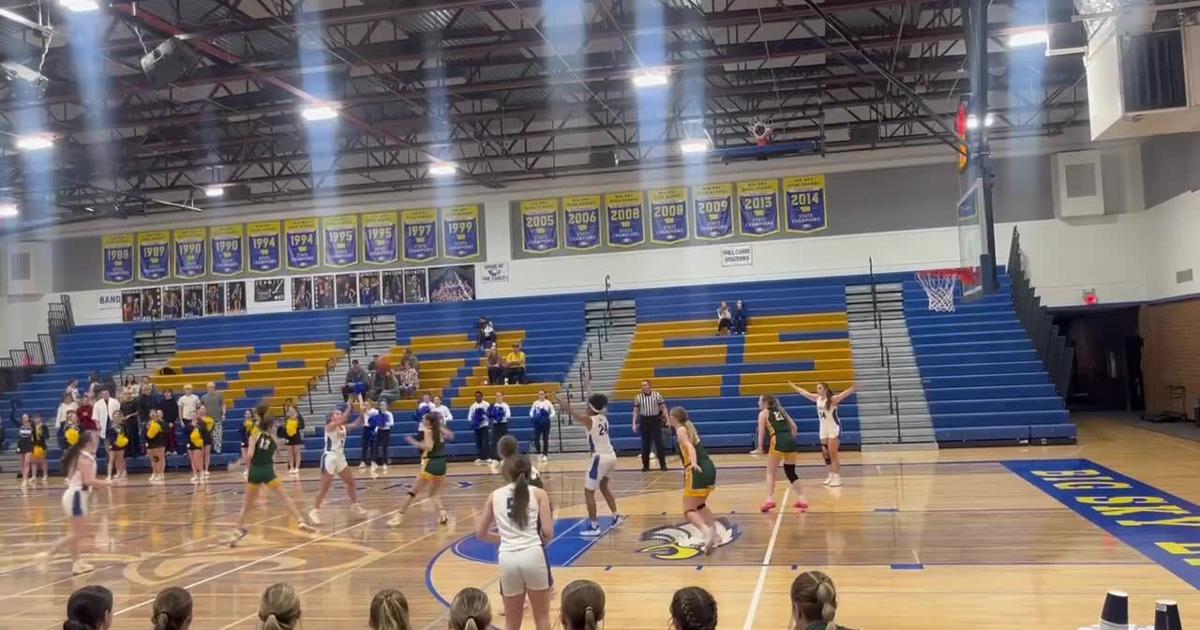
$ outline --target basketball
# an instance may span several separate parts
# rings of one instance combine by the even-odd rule
[[[383,371],[390,370],[390,360],[386,357],[381,356],[376,362],[376,366],[378,370]]]

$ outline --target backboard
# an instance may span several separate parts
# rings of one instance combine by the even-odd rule
[[[959,267],[971,272],[962,276],[962,296],[964,301],[970,301],[979,298],[982,294],[981,257],[985,251],[982,213],[984,208],[984,189],[981,178],[972,181],[966,192],[959,200],[957,206],[957,222],[959,249]]]

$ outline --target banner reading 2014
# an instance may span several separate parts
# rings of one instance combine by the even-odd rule
[[[428,261],[438,256],[437,209],[428,209],[405,210],[401,212],[401,225],[403,236],[403,257],[405,261],[416,262]]]
[[[133,234],[123,234],[119,235],[105,235],[102,239],[102,259],[103,281],[108,284],[124,284],[133,280],[134,238]]]
[[[601,230],[600,217],[601,197],[597,195],[566,196],[562,200],[565,219],[565,243],[567,249],[576,250],[587,250],[597,248],[601,243]]]
[[[207,243],[207,228],[194,228],[178,229],[174,231],[175,273],[178,278],[194,278],[202,276],[207,272],[207,266],[206,247]]]
[[[383,212],[377,213],[363,214],[362,219],[365,242],[365,262],[373,264],[389,264],[398,261],[397,218],[397,212]]]
[[[239,274],[243,271],[245,252],[243,243],[245,226],[241,224],[228,225],[211,227],[209,238],[210,242],[211,273],[220,276],[227,276]]]
[[[319,264],[318,251],[318,239],[319,221],[315,218],[285,220],[284,224],[284,231],[286,246],[286,267],[291,270],[303,270],[313,268]]]
[[[645,225],[643,213],[643,193],[639,191],[613,193],[605,195],[605,204],[607,231],[607,245],[615,247],[632,247],[640,245],[645,242]]]
[[[248,233],[250,269],[255,272],[264,273],[278,271],[281,267],[280,226],[278,221],[248,223],[246,227]]]
[[[697,238],[704,240],[718,240],[730,237],[733,233],[732,209],[733,205],[733,185],[728,183],[698,185],[693,191],[693,199]]]
[[[827,226],[825,183],[825,175],[783,178],[786,216],[786,229],[790,232],[808,233],[824,230]]]
[[[325,261],[326,265],[332,267],[343,267],[358,264],[358,219],[357,215],[326,217],[322,219],[324,235]]]
[[[466,259],[477,257],[480,252],[479,238],[480,206],[476,205],[462,205],[442,209],[443,243],[445,257],[456,259]]]
[[[560,201],[556,198],[547,198],[523,201],[519,205],[519,213],[521,218],[523,250],[527,253],[542,254],[558,250],[560,246],[558,205]]]
[[[689,234],[687,214],[687,189],[682,186],[649,191],[651,230],[651,241],[657,243],[675,243],[686,241]]]
[[[166,279],[170,276],[170,257],[169,253],[170,237],[170,231],[156,231],[154,232],[144,232],[137,235],[138,246],[139,278],[143,281],[154,281]]]
[[[739,230],[742,235],[759,237],[774,234],[779,231],[779,214],[778,201],[779,181],[773,180],[764,180],[741,181],[737,183],[737,193],[740,212]]]

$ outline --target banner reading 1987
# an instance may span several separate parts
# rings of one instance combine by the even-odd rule
[[[365,262],[373,264],[389,264],[398,261],[397,220],[397,212],[381,212],[365,214],[362,217],[365,245]]]
[[[215,275],[224,276],[236,275],[243,271],[244,263],[244,248],[243,241],[245,228],[243,224],[235,224],[231,225],[215,226],[210,230],[210,243],[211,273]]]
[[[318,251],[318,239],[319,223],[316,218],[308,218],[304,219],[293,219],[284,221],[284,231],[286,246],[286,265],[289,270],[303,270],[315,267],[319,264]]]
[[[523,251],[536,254],[542,254],[558,250],[560,246],[558,205],[560,201],[556,198],[547,198],[522,201],[519,206],[519,212],[521,219]]]
[[[567,249],[578,250],[587,250],[597,248],[601,243],[601,232],[600,215],[601,199],[600,195],[565,196],[562,200],[565,219],[565,245]]]
[[[651,229],[651,241],[657,243],[677,243],[687,240],[689,234],[687,212],[687,189],[683,187],[672,187],[649,191]]]
[[[248,235],[250,268],[254,272],[264,273],[278,271],[281,267],[280,226],[278,221],[248,223],[246,227]]]
[[[632,247],[642,244],[645,240],[645,225],[643,213],[643,193],[639,191],[629,191],[605,195],[605,214],[607,230],[607,245],[615,247]]]
[[[808,233],[823,230],[827,227],[827,219],[825,203],[825,175],[808,176],[784,178],[783,182],[786,214],[786,229],[790,232]]]
[[[133,280],[134,238],[133,234],[122,234],[118,235],[105,235],[102,239],[102,257],[103,281],[108,284],[124,284]]]
[[[733,185],[728,183],[698,185],[693,192],[693,200],[695,212],[697,238],[705,240],[719,240],[732,236],[733,232]]]
[[[354,265],[358,262],[358,219],[357,215],[326,217],[322,219],[324,235],[325,262],[328,267],[342,267]]]
[[[180,229],[174,230],[175,271],[175,275],[180,278],[196,278],[204,275],[207,270],[206,250],[207,240],[207,231],[205,227]]]
[[[138,248],[139,278],[143,281],[154,281],[166,279],[170,276],[170,257],[169,253],[170,231],[156,231],[154,232],[145,232],[137,234]]]
[[[763,180],[741,181],[737,183],[737,193],[740,212],[739,230],[742,235],[759,237],[777,233],[779,229],[779,215],[778,198],[779,184],[778,180]]]
[[[466,259],[475,257],[480,254],[479,237],[480,209],[479,205],[463,205],[442,209],[443,240],[444,254],[447,258]]]
[[[413,262],[422,262],[438,257],[437,209],[423,209],[405,210],[401,212],[401,229],[403,236],[403,260]]]

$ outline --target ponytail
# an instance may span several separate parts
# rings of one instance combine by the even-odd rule
[[[186,590],[176,587],[172,587],[159,592],[153,603],[152,621],[154,630],[180,630],[187,626],[192,617],[193,605],[192,598]]]
[[[711,594],[705,589],[698,587],[685,587],[674,594],[670,606],[670,611],[675,630],[715,630],[718,622],[717,603]]]
[[[469,587],[460,591],[455,597],[451,605],[449,616],[449,626],[454,630],[484,630],[490,627],[492,619],[490,604],[486,594],[477,588]]]
[[[62,463],[62,469],[67,477],[71,476],[81,454],[93,438],[92,432],[85,432],[75,443],[71,445],[64,456]]]
[[[394,589],[386,589],[377,593],[371,601],[369,613],[369,625],[372,630],[410,630],[408,602],[401,591]]]
[[[798,622],[803,621],[807,623],[824,622],[829,630],[836,630],[837,626],[833,623],[837,609],[837,593],[833,580],[821,571],[808,571],[798,576],[793,582],[791,589],[791,597],[794,615]]]
[[[567,585],[562,592],[561,603],[561,620],[565,630],[596,630],[600,622],[604,620],[605,614],[605,594],[602,588],[595,582],[588,580],[576,580]]]
[[[98,630],[107,620],[113,609],[113,595],[110,590],[102,586],[93,585],[80,588],[71,595],[67,604],[67,618],[62,625],[63,630]]]
[[[301,615],[300,600],[292,586],[284,583],[277,583],[267,588],[263,593],[258,612],[261,630],[294,630],[297,626]]]
[[[528,480],[532,474],[532,466],[527,456],[517,455],[504,461],[504,477],[514,484],[513,500],[510,512],[513,523],[523,530],[528,524],[528,508],[531,500]]]

